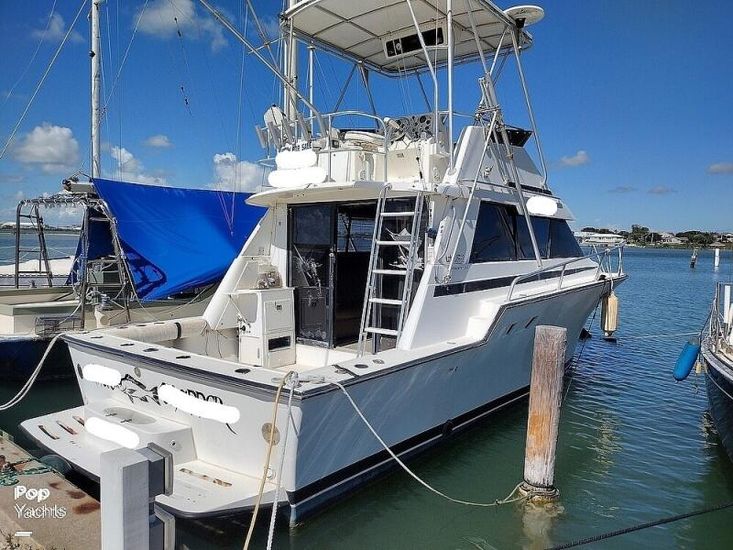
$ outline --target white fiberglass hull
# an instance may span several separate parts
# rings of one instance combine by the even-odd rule
[[[265,425],[271,421],[274,392],[272,381],[267,385],[194,368],[198,357],[180,352],[175,363],[156,356],[156,346],[143,344],[142,356],[128,354],[121,343],[115,350],[108,341],[97,347],[90,338],[83,342],[72,337],[67,339],[86,406],[76,411],[57,413],[22,423],[25,430],[42,445],[94,476],[99,474],[99,453],[115,446],[85,432],[72,417],[98,416],[114,423],[134,409],[144,420],[124,419],[124,426],[138,433],[141,447],[152,441],[172,451],[175,463],[174,495],[158,497],[158,502],[180,516],[201,516],[239,511],[249,508],[255,500],[267,447]],[[473,343],[447,342],[455,345],[378,371],[338,378],[383,439],[399,454],[416,451],[440,440],[445,435],[525,395],[529,384],[534,328],[539,324],[551,324],[568,328],[568,360],[572,354],[583,324],[609,286],[609,281],[599,281],[552,294],[523,299],[503,306],[484,339]],[[283,471],[278,472],[283,445],[275,445],[263,503],[272,502],[278,477],[283,489],[278,500],[289,503],[291,521],[296,521],[394,463],[364,425],[339,388],[327,382],[305,383],[294,392],[290,426],[286,428],[287,390],[282,394],[277,425],[281,440],[287,428],[288,432]],[[238,408],[241,418],[232,425],[197,417],[159,401],[157,393],[162,384],[171,385],[207,401]],[[95,363],[121,371],[124,381],[113,388],[81,378],[80,366]],[[61,417],[61,424],[77,423],[74,436],[57,423]],[[236,365],[225,360],[220,365]]]

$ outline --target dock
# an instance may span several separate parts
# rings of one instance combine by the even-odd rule
[[[12,437],[0,431],[0,550],[11,548],[35,549],[39,548],[77,550],[95,550],[100,548],[100,524],[101,518],[99,502],[70,482],[57,472],[47,467],[22,448],[13,442]]]

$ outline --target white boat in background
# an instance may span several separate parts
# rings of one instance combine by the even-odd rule
[[[527,395],[534,330],[539,323],[566,327],[568,361],[588,316],[624,277],[621,247],[584,257],[567,223],[573,217],[564,200],[550,192],[520,58],[533,41],[525,27],[542,19],[541,8],[524,6],[503,11],[488,1],[414,0],[301,0],[282,13],[285,59],[282,72],[204,0],[203,4],[283,81],[285,105],[267,109],[260,135],[276,166],[269,179],[271,188],[250,197],[249,203],[268,210],[230,267],[203,315],[158,323],[146,323],[66,336],[85,404],[22,422],[22,427],[38,443],[93,477],[100,475],[100,454],[122,446],[137,448],[154,443],[171,453],[174,473],[173,494],[157,497],[156,503],[179,516],[200,517],[248,510],[259,504],[283,506],[293,523],[395,464],[365,423],[366,419],[393,452],[405,457],[436,443],[453,431]],[[422,112],[321,111],[314,103],[312,77],[305,91],[295,87],[297,44],[309,46],[310,61],[321,49],[355,64],[368,91],[375,73],[398,94],[404,86],[419,86],[416,74],[427,75],[433,87]],[[506,61],[516,67],[533,130],[508,127],[494,87]],[[454,108],[454,70],[470,61],[477,70],[479,101],[474,114],[461,120]],[[524,145],[534,135],[542,169],[538,168]]]
[[[49,272],[43,272],[43,266],[39,264],[39,259],[26,259],[19,261],[17,266],[13,264],[0,265],[0,290],[4,287],[15,286],[16,271],[19,272],[18,288],[45,286],[48,282],[48,273],[50,275],[53,286],[60,286],[65,284],[72,270],[74,259],[74,255],[62,257],[52,257],[48,259],[48,264]],[[31,275],[24,275],[28,273]]]
[[[626,239],[621,235],[610,233],[603,233],[582,231],[580,232],[576,232],[575,235],[581,245],[588,246],[619,246],[625,243]]]

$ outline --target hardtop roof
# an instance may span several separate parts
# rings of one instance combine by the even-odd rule
[[[339,55],[361,62],[369,69],[392,76],[405,72],[426,70],[428,66],[423,50],[419,45],[415,27],[408,4],[405,0],[363,0],[347,2],[343,0],[301,0],[283,13],[285,20],[292,22],[294,33],[302,39],[312,42]],[[509,32],[501,39],[507,26],[512,31],[517,28],[515,21],[489,0],[453,0],[454,61],[458,63],[479,58],[469,13],[473,16],[480,44],[486,54],[492,54],[499,48],[504,49],[512,47]],[[433,65],[439,66],[447,62],[447,39],[446,0],[412,0],[414,12],[425,41],[437,45],[428,47]],[[519,30],[519,44],[525,48],[532,44],[532,36],[524,30]]]

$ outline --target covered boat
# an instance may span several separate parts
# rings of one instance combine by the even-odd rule
[[[46,266],[50,265],[47,248],[40,246],[38,282],[34,287],[21,287],[22,279],[16,266],[15,287],[0,288],[0,368],[6,376],[24,378],[34,369],[51,336],[66,330],[89,329],[135,321],[152,321],[202,313],[215,287],[263,214],[265,209],[245,205],[248,193],[156,186],[97,179],[90,186],[66,185],[70,190],[50,196],[23,200],[17,210],[67,206],[80,208],[84,215],[76,251],[63,284],[57,286]],[[43,377],[71,375],[64,345],[54,348]],[[42,218],[33,227],[41,244],[45,244]]]

